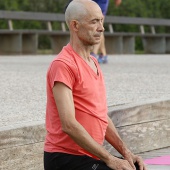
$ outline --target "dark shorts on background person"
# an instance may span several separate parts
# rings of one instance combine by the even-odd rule
[[[64,153],[54,153],[44,152],[44,170],[111,170],[105,163],[100,160],[97,160],[93,158],[86,156],[73,155]],[[139,168],[135,169],[138,170],[139,170]]]
[[[106,15],[108,9],[109,1],[110,0],[92,0],[95,2],[99,5],[102,11],[103,15]]]

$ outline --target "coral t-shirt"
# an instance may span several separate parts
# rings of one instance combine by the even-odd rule
[[[90,56],[94,62],[98,70],[98,75],[93,70],[73,49],[70,44],[67,44],[58,55],[52,62],[48,70],[47,75],[47,95],[46,118],[46,128],[47,132],[45,142],[44,150],[47,152],[59,152],[77,155],[86,155],[94,157],[92,154],[86,151],[74,142],[66,133],[62,131],[61,124],[53,95],[52,89],[55,82],[62,82],[72,90],[73,97],[75,110],[75,115],[76,119],[86,130],[92,137],[95,141],[102,145],[104,140],[106,130],[108,123],[107,117],[107,113],[106,92],[102,73],[99,65],[96,59],[92,56]]]

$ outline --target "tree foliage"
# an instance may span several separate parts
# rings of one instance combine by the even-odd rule
[[[170,0],[122,0],[122,4],[118,7],[117,8],[114,4],[114,0],[110,0],[109,8],[108,11],[108,15],[125,16],[143,17],[164,18],[170,18]],[[49,12],[56,12],[63,13],[68,0],[17,0],[0,0],[0,9],[3,10],[25,11]]]

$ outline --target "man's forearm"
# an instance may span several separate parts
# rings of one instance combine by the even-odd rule
[[[60,83],[56,82],[54,87],[53,88],[53,92],[55,100],[59,115],[63,132],[64,132],[70,136],[78,145],[97,157],[106,162],[111,156],[111,155],[103,146],[99,144],[95,141],[81,124],[76,120],[75,115],[75,110],[74,105],[72,92],[67,86],[62,83]]]
[[[127,155],[127,154],[131,153],[130,151],[120,137],[111,119],[108,116],[108,127],[106,133],[106,139],[119,153],[123,156]]]
[[[106,163],[106,165],[112,169],[116,169],[115,170],[119,169],[121,170],[129,168],[129,170],[132,170],[132,168],[129,163],[129,162],[125,160],[119,159],[113,156],[102,146],[95,141],[88,133],[84,128],[82,125],[77,122],[73,121],[73,125],[71,125],[71,126],[66,132],[77,144],[92,154],[96,156],[101,160]]]
[[[104,147],[96,142],[89,134],[80,123],[76,121],[71,124],[71,126],[64,132],[66,133],[80,146],[89,152],[105,162],[107,162],[107,161],[111,155],[110,154]]]

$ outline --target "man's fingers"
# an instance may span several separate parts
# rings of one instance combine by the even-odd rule
[[[129,156],[129,159],[126,159],[131,167],[135,170],[136,170],[136,168],[134,164],[133,159],[132,160]]]
[[[147,170],[147,169],[144,163],[143,162],[142,158],[140,157],[139,156],[136,163],[138,164],[140,170]]]
[[[129,162],[133,169],[136,170],[136,168],[133,162],[134,161],[131,161]]]

